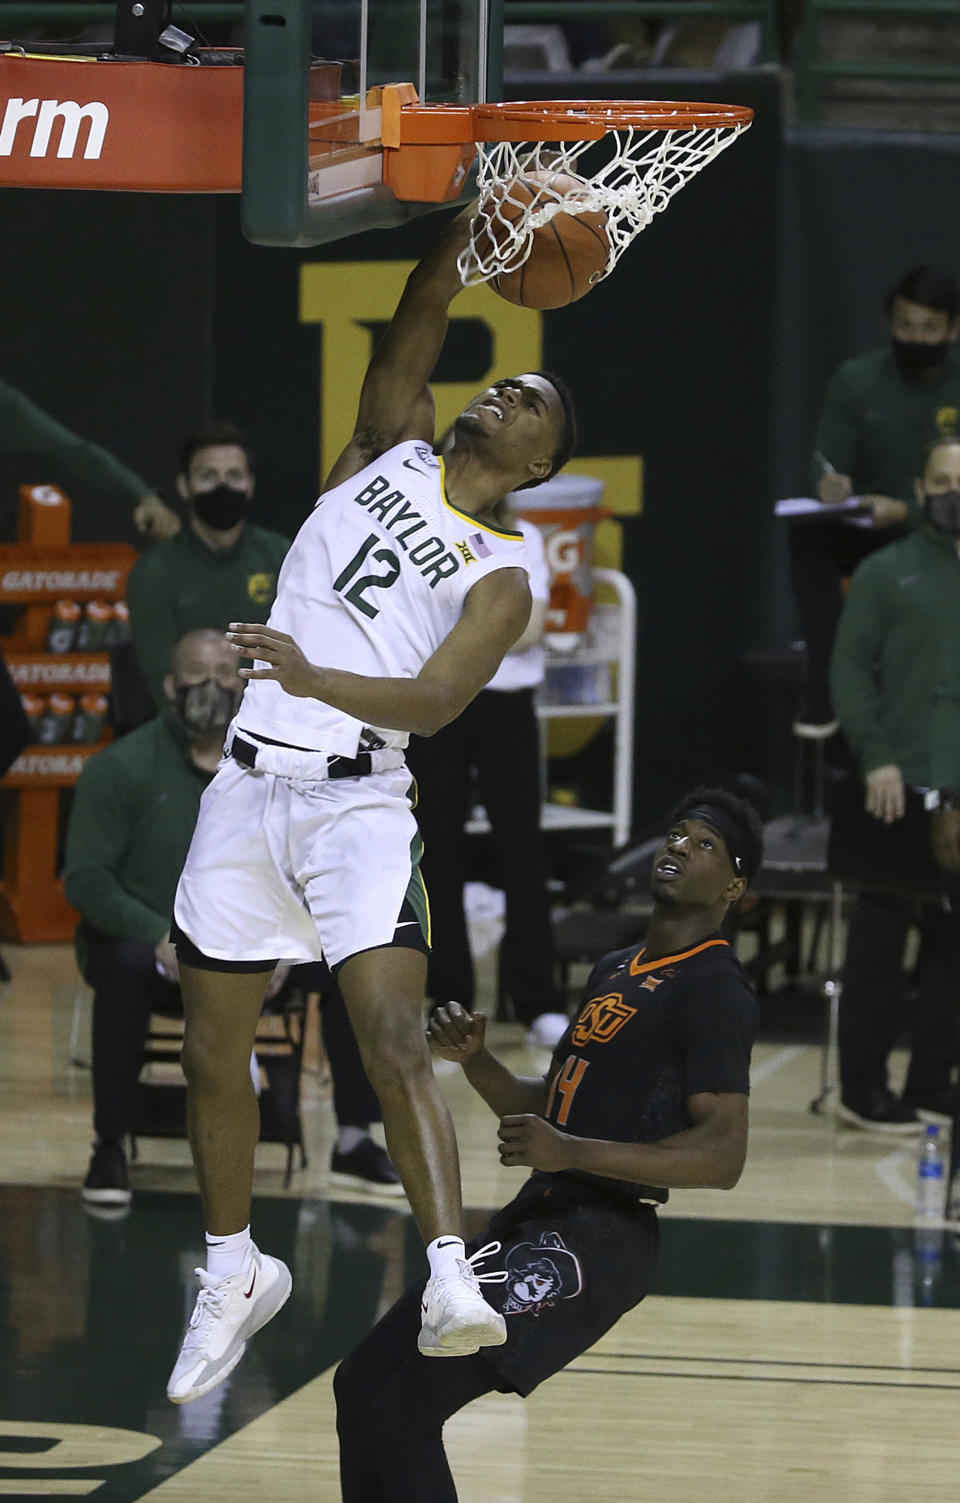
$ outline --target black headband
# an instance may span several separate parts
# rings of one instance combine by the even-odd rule
[[[724,809],[716,805],[706,804],[698,804],[683,811],[682,819],[696,818],[708,825],[722,838],[736,875],[750,880],[755,873],[747,870],[747,863],[742,835],[737,824]]]

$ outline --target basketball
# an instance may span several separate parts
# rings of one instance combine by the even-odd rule
[[[516,305],[538,310],[557,309],[583,298],[605,273],[609,250],[604,211],[587,211],[577,214],[561,212],[535,232],[528,258],[518,269],[492,277],[489,285],[503,298]],[[584,186],[577,179],[563,173],[530,172],[508,186],[494,216],[483,232],[494,251],[500,247],[510,234],[510,228],[542,186],[566,197]]]

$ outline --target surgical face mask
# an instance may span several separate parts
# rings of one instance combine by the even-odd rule
[[[227,484],[223,483],[207,491],[192,493],[192,503],[196,516],[207,525],[218,531],[228,531],[246,516],[250,503],[250,498],[247,493]]]
[[[226,730],[233,718],[239,705],[242,689],[233,690],[222,687],[215,679],[208,679],[197,684],[179,685],[175,691],[175,707],[177,716],[189,737],[201,737]]]
[[[925,493],[924,506],[927,519],[933,527],[956,538],[960,538],[960,490],[952,490],[940,493]]]
[[[897,360],[903,373],[909,375],[925,373],[943,364],[946,359],[950,346],[949,340],[931,343],[893,338],[892,345]]]

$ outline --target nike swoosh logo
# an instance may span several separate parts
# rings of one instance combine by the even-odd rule
[[[401,921],[397,923],[396,928],[409,926],[414,925],[419,926],[419,921]]]
[[[251,1298],[257,1275],[257,1270],[254,1270],[253,1278],[249,1290],[245,1292],[244,1296],[247,1300]]]
[[[421,1301],[421,1309],[424,1316],[427,1312],[428,1307],[426,1301]]]
[[[459,1239],[450,1238],[442,1241],[438,1241],[436,1245],[438,1249],[450,1245],[454,1245]]]
[[[403,466],[408,468],[426,478],[426,472],[421,469],[416,465],[412,464],[407,458],[402,461]]]

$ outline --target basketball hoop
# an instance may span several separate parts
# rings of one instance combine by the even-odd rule
[[[478,151],[478,206],[472,222],[470,244],[458,259],[463,285],[473,285],[516,271],[530,255],[534,233],[558,214],[604,213],[609,247],[605,269],[595,280],[606,278],[626,248],[684,185],[750,126],[754,112],[741,106],[672,102],[615,101],[546,101],[473,106],[470,112]],[[551,188],[551,178],[562,184],[563,192]]]

